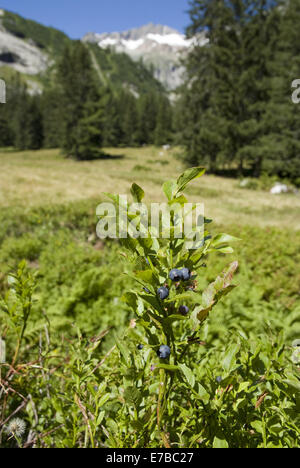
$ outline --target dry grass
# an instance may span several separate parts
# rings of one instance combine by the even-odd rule
[[[167,179],[177,178],[184,168],[181,162],[172,151],[167,152],[153,147],[140,148],[110,149],[106,151],[116,158],[87,162],[79,162],[63,158],[58,150],[50,150],[19,152],[6,151],[0,153],[1,168],[0,179],[0,207],[41,205],[48,202],[59,203],[89,198],[102,199],[102,192],[108,191],[124,194],[129,193],[131,183],[136,182],[146,190],[148,200],[159,201],[163,200],[161,185]],[[204,202],[206,215],[213,217],[216,222],[224,224],[233,223],[256,225],[262,227],[269,225],[285,228],[288,226],[294,229],[300,229],[300,197],[293,195],[272,195],[267,192],[239,189],[237,180],[213,176],[204,176],[193,183],[188,192],[191,200]]]

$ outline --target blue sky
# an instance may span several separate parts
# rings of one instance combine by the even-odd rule
[[[103,32],[122,31],[143,25],[150,22],[168,25],[182,32],[189,22],[189,17],[187,13],[189,2],[188,0],[0,0],[0,7],[15,12],[26,18],[32,19],[48,26],[52,26],[65,32],[72,38],[80,38],[88,32]]]

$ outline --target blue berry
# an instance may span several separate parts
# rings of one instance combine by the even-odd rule
[[[138,350],[142,350],[143,349],[143,345],[141,344],[140,343],[137,347]]]
[[[142,289],[148,294],[150,294],[151,293],[149,289],[145,287]]]
[[[181,272],[180,270],[176,269],[172,269],[169,274],[169,277],[172,281],[177,282],[181,280],[182,279]]]
[[[157,291],[157,293],[160,299],[162,300],[166,299],[169,295],[169,290],[165,287],[160,287]]]
[[[179,313],[185,316],[186,315],[189,313],[189,308],[187,306],[183,305],[182,304],[179,308]]]
[[[184,268],[180,270],[181,277],[183,281],[187,281],[190,280],[191,276],[191,273],[189,269],[188,268]]]
[[[165,345],[161,345],[158,351],[157,352],[158,357],[161,359],[166,359],[170,356],[171,352],[169,346]]]
[[[216,376],[216,381],[219,383],[221,383],[222,379],[221,375],[220,377],[219,375],[217,378]]]

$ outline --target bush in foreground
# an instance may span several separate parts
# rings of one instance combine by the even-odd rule
[[[196,250],[184,249],[184,239],[123,239],[125,266],[137,286],[124,293],[123,299],[135,315],[124,332],[116,334],[109,328],[94,336],[85,335],[78,329],[76,339],[67,337],[59,343],[51,335],[51,325],[46,321],[37,341],[25,336],[33,307],[33,296],[36,280],[22,262],[16,273],[8,277],[10,288],[1,302],[1,366],[2,386],[0,390],[1,406],[1,446],[85,447],[296,447],[299,436],[299,388],[297,343],[287,344],[284,334],[270,328],[261,337],[246,327],[243,315],[231,323],[231,329],[225,330],[221,316],[217,322],[213,320],[212,310],[223,295],[225,303],[234,286],[232,280],[238,266],[235,260],[218,276],[210,279],[206,288],[201,286],[208,254],[233,252],[227,243],[235,239],[225,234],[211,236],[206,232],[204,243]],[[183,191],[188,183],[202,172],[197,169],[187,171],[175,182],[163,184],[170,205],[176,200],[185,202]],[[187,280],[176,283],[168,277],[173,268],[187,269],[192,273]],[[25,433],[13,433],[8,426],[16,416],[26,422]],[[104,338],[114,334],[115,345],[104,352],[102,345]],[[143,191],[134,184],[131,192],[138,203],[143,198]],[[169,296],[163,299],[157,296],[157,288],[168,288]],[[178,313],[181,306],[186,306],[189,311],[185,315]],[[129,261],[133,264],[133,269],[126,266]],[[244,290],[246,285],[241,284],[238,289]]]

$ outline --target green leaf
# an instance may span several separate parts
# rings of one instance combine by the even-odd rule
[[[195,167],[187,170],[178,178],[177,183],[177,191],[176,189],[175,195],[180,192],[184,190],[189,183],[193,180],[202,176],[205,172],[205,168],[201,167]]]
[[[202,295],[199,293],[192,291],[187,291],[182,293],[171,297],[170,299],[165,300],[165,303],[171,303],[175,301],[181,301],[179,302],[188,301],[195,304],[196,303],[200,303],[202,298]]]
[[[197,385],[198,388],[197,391],[198,394],[201,399],[205,401],[203,402],[208,402],[209,398],[210,398],[209,394],[205,388],[202,384],[198,382]]]
[[[181,205],[181,209],[184,204],[188,203],[188,201],[186,197],[183,194],[175,198],[173,198],[170,202],[169,200],[168,204],[174,211],[174,207],[171,205],[177,204]],[[179,208],[178,211],[180,215],[180,220],[182,212],[179,212]]]
[[[96,423],[97,426],[99,426],[103,420],[105,416],[105,411],[101,411],[98,416]]]
[[[238,390],[237,388],[237,393],[243,392],[244,391],[250,386],[250,382],[246,381],[247,382],[241,382],[239,385]]]
[[[209,285],[204,291],[202,295],[202,307],[193,314],[193,317],[198,319],[201,322],[206,319],[209,313],[213,307],[222,297],[230,292],[235,286],[230,284],[232,280],[234,273],[238,267],[238,262],[232,262],[228,268],[224,270],[220,276],[218,276],[214,282],[209,284]]]
[[[179,370],[178,366],[174,365],[166,364],[156,364],[154,370],[158,369],[162,369],[171,371],[175,371]]]
[[[107,394],[103,395],[100,399],[98,403],[98,407],[102,407],[111,397],[111,394]]]
[[[231,242],[241,241],[241,239],[227,234],[225,233],[220,233],[212,239],[211,246],[216,247],[222,244],[227,244]]]
[[[296,378],[292,380],[290,379],[283,379],[283,382],[287,384],[294,393],[296,393],[300,394],[300,382]]]
[[[166,181],[163,185],[163,190],[165,194],[169,201],[170,201],[173,199],[177,186],[175,181],[169,180],[170,181]]]
[[[218,247],[216,250],[221,253],[226,254],[232,254],[234,251],[232,247],[226,246],[224,247]]]
[[[262,421],[257,420],[255,421],[254,421],[250,423],[251,427],[257,431],[258,433],[263,434],[264,432]]]
[[[131,307],[134,309],[136,308],[137,304],[137,294],[134,292],[127,291],[122,297],[121,300],[126,303]]]
[[[233,366],[235,362],[235,357],[237,353],[239,350],[239,344],[234,344],[230,346],[229,347],[226,352],[222,363],[223,368],[228,372],[230,371]]]
[[[124,345],[120,341],[115,333],[114,334],[115,341],[118,349],[120,351],[121,357],[124,363],[127,367],[131,365],[130,354],[128,348]]]
[[[142,399],[141,393],[136,387],[132,386],[133,387],[127,387],[125,390],[124,394],[124,398],[127,403],[132,404],[137,407],[140,403]]]
[[[228,443],[224,437],[224,439],[218,438],[220,437],[215,436],[213,442],[213,448],[219,448],[223,449],[225,448],[229,448],[229,447]]]
[[[154,285],[155,285],[158,278],[155,279],[155,275],[153,271],[148,269],[148,270],[137,271],[135,274],[137,275],[135,276],[144,282]]]
[[[186,320],[186,317],[182,315],[176,314],[174,314],[169,316],[165,319],[164,319],[163,323],[167,325],[174,323],[172,322]]]
[[[162,307],[160,303],[159,302],[158,298],[156,296],[148,295],[141,295],[140,297],[146,302],[150,304],[154,309],[158,311],[162,314],[164,312]]]
[[[103,194],[112,200],[113,200],[113,201],[117,206],[119,203],[119,195],[117,195],[107,192],[103,192]]]
[[[156,327],[156,328],[161,329],[163,328],[162,323],[163,319],[158,316],[154,314],[150,311],[147,312],[152,321]]]
[[[195,377],[191,369],[189,368],[184,364],[178,364],[178,366],[184,375],[187,381],[192,388],[194,387],[195,383]]]
[[[136,202],[140,203],[144,197],[145,195],[145,193],[142,188],[135,183],[133,183],[130,191],[133,198],[135,202]]]

